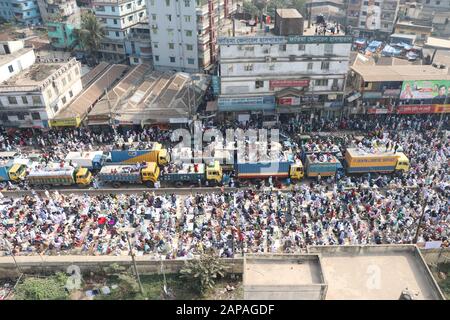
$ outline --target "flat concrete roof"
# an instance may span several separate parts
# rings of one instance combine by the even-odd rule
[[[328,288],[326,296],[326,300],[397,300],[405,288],[417,295],[415,299],[422,300],[439,300],[444,299],[443,295],[417,247],[413,245],[378,245],[374,246],[308,246],[308,253],[320,254],[324,276],[327,281]]]
[[[450,40],[432,37],[428,37],[428,38],[424,45],[425,48],[433,48],[446,50],[450,50]]]
[[[325,279],[323,275],[319,256],[314,254],[246,254],[244,260],[243,287],[244,285],[244,299],[249,300],[302,300],[306,299],[316,300],[321,299],[326,291]]]
[[[383,65],[354,65],[350,68],[358,74],[362,76],[365,82],[378,82],[395,81],[418,80],[450,80],[450,77],[448,68],[443,69],[439,69],[429,65],[393,65],[389,66]]]
[[[4,54],[0,55],[0,65],[4,65],[9,63],[12,61],[33,50],[33,48],[22,48],[10,54]]]
[[[302,18],[302,16],[298,11],[297,9],[292,9],[277,9],[276,11],[279,16],[283,18]]]

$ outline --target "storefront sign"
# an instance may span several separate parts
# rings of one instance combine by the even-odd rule
[[[278,88],[285,87],[308,87],[309,85],[309,80],[301,79],[303,80],[271,80],[269,81],[269,85],[270,89],[280,87]]]
[[[392,112],[388,109],[382,108],[384,109],[376,108],[369,108],[367,111],[368,114],[388,114]]]
[[[278,105],[300,105],[301,101],[300,97],[283,97],[278,99]]]
[[[53,120],[49,120],[49,126],[52,127],[68,127],[66,126],[73,127],[78,127],[81,121],[79,117],[75,117],[77,118],[58,119]]]
[[[353,36],[310,36],[292,35],[287,37],[281,36],[273,36],[251,37],[222,37],[217,40],[219,45],[250,45],[273,44],[316,44],[327,43],[331,44],[336,43],[347,43],[351,44],[353,41]]]
[[[434,113],[435,108],[434,105],[404,105],[402,106],[398,106],[397,111],[398,114],[413,114],[430,113]]]
[[[219,111],[240,111],[263,110],[269,110],[275,108],[275,96],[262,96],[258,97],[233,98],[218,98],[218,107]]]
[[[348,102],[351,102],[361,97],[361,93],[358,92],[349,97],[347,99]]]
[[[216,76],[212,76],[212,87],[214,95],[220,95],[220,77]]]
[[[398,98],[400,94],[401,89],[387,89],[383,91],[382,97],[385,98]]]

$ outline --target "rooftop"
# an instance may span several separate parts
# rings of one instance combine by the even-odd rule
[[[428,38],[424,45],[425,48],[435,48],[439,49],[450,50],[450,40],[433,37],[428,37]]]
[[[326,300],[359,300],[363,299],[372,300],[398,300],[403,290],[408,289],[417,295],[415,299],[424,300],[440,300],[444,299],[442,292],[433,277],[418,248],[413,245],[375,245],[373,246],[314,246],[308,247],[308,253],[320,254],[324,276],[327,281],[328,289],[326,295]]]
[[[26,69],[14,76],[3,82],[2,85],[13,86],[22,86],[37,85],[39,84],[50,76],[57,70],[65,63],[37,63]]]
[[[31,48],[22,48],[10,54],[1,54],[0,57],[0,66],[7,64],[16,59],[29,52],[34,50]]]
[[[369,82],[401,81],[414,80],[450,80],[449,69],[447,68],[443,69],[439,69],[429,65],[354,65],[350,68],[355,72],[363,77],[364,81]]]
[[[277,9],[276,11],[278,15],[282,18],[302,18],[302,16],[298,11],[297,9]]]
[[[246,254],[244,260],[244,270],[243,279],[245,300],[277,300],[284,299],[288,300],[311,299],[320,299],[320,293],[323,289],[325,285],[325,280],[323,276],[320,259],[317,255],[301,254],[272,254],[260,255]]]

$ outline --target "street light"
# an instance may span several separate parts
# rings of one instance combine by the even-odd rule
[[[139,287],[141,294],[144,294],[144,292],[140,278],[137,267],[135,259],[135,255],[132,249],[131,243],[129,237],[129,232],[134,230],[131,228],[123,228],[119,229],[119,232],[124,233],[126,236],[133,265],[135,274],[138,282]]]

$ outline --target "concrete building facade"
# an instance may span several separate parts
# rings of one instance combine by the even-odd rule
[[[41,61],[36,58],[33,49],[24,47],[16,42],[0,44],[3,50],[0,56],[0,65],[2,77],[0,85],[0,125],[7,127],[30,127],[43,128],[48,127],[48,121],[62,108],[72,101],[82,89],[81,76],[81,64],[74,59],[63,61]]]
[[[28,25],[36,25],[41,23],[41,18],[38,4],[37,0],[2,0],[0,3],[0,16],[9,21],[15,21],[21,24]]]
[[[148,19],[151,32],[153,63],[155,69],[164,71],[173,70],[191,72],[201,72],[210,68],[217,60],[217,37],[220,20],[231,15],[236,9],[236,3],[229,0],[147,0]]]
[[[150,34],[151,30],[148,23],[139,23],[131,28],[129,32],[125,41],[125,50],[131,65],[144,64],[152,64],[152,54],[151,39]]]
[[[125,46],[125,42],[130,32],[131,28],[140,23],[147,21],[145,0],[94,0],[93,3],[94,11],[97,18],[105,28],[105,37],[101,44],[101,48],[99,50],[103,59],[111,61],[123,61],[127,58]]]

